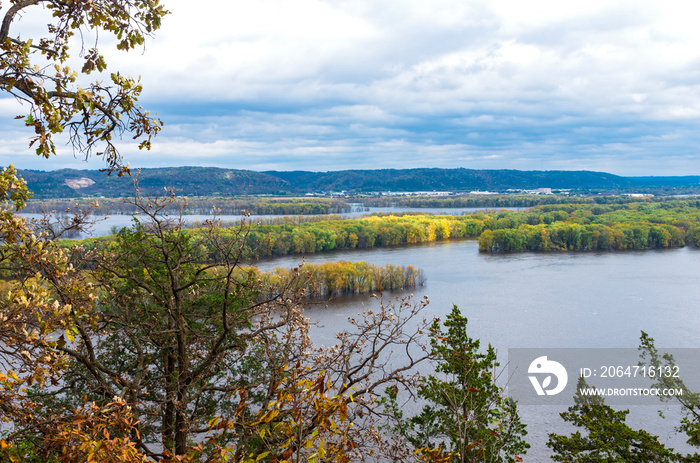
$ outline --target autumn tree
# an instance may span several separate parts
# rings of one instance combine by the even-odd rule
[[[380,453],[381,443],[376,406],[379,391],[389,384],[409,391],[417,385],[414,367],[428,356],[420,347],[420,331],[427,328],[418,318],[426,302],[388,301],[350,321],[353,328],[339,334],[336,346],[314,348],[308,335],[309,326],[292,279],[277,288],[263,287],[255,272],[242,270],[239,265],[248,256],[244,241],[249,225],[241,223],[236,231],[221,229],[214,221],[195,234],[182,226],[182,221],[162,213],[175,199],[170,197],[152,200],[135,199],[143,219],[120,231],[116,238],[88,251],[78,244],[69,250],[60,249],[66,272],[54,275],[29,261],[26,274],[48,274],[42,282],[49,312],[35,315],[24,310],[32,325],[17,326],[7,340],[18,347],[8,354],[13,362],[23,366],[24,380],[12,399],[19,414],[21,403],[31,403],[31,416],[23,420],[7,415],[18,428],[7,442],[31,442],[43,456],[60,454],[59,448],[75,448],[75,456],[102,449],[96,430],[106,429],[122,454],[131,453],[150,460],[213,458],[222,452],[237,461],[275,456],[278,461],[323,451],[340,459]],[[36,356],[60,367],[60,375],[45,374],[53,386],[48,388],[40,377],[31,380]],[[27,346],[38,350],[25,356]],[[119,421],[109,426],[109,416]]]
[[[262,300],[253,273],[235,272],[243,256],[242,237],[229,233],[225,240],[213,223],[207,234],[199,234],[193,239],[182,227],[182,223],[162,216],[162,209],[172,201],[135,202],[148,219],[120,232],[115,241],[85,254],[78,246],[72,251],[83,263],[83,272],[94,284],[96,299],[92,317],[76,320],[74,330],[59,337],[54,350],[71,360],[61,379],[60,388],[49,392],[39,389],[34,392],[34,399],[45,403],[54,412],[64,407],[65,413],[80,407],[86,396],[91,402],[104,403],[116,396],[135,406],[140,422],[133,437],[148,456],[184,455],[187,451],[188,440],[208,431],[207,421],[225,410],[233,391],[243,385],[255,387],[277,381],[265,373],[276,371],[308,347],[305,340],[293,339],[301,315],[294,294],[286,294],[283,289]]]
[[[143,44],[145,38],[158,28],[166,11],[155,1],[144,0],[84,1],[16,0],[0,3],[0,88],[23,106],[23,115],[17,117],[34,130],[30,145],[40,157],[56,154],[55,135],[65,132],[75,153],[104,156],[107,169],[122,174],[128,171],[117,150],[116,138],[128,130],[143,148],[149,148],[152,138],[160,129],[161,123],[136,103],[142,88],[136,79],[116,73],[90,81],[90,74],[105,71],[107,64],[98,47],[101,31],[115,35],[118,49],[129,50]],[[80,211],[73,220],[59,224],[48,217],[33,224],[17,215],[30,195],[24,182],[12,165],[0,174],[0,270],[3,278],[0,305],[0,396],[0,420],[11,425],[0,437],[0,455],[10,461],[50,460],[50,447],[72,432],[74,420],[83,421],[78,435],[89,447],[88,436],[105,423],[104,416],[115,418],[124,410],[120,403],[111,408],[108,404],[98,413],[88,407],[65,416],[47,419],[25,392],[28,387],[54,387],[68,361],[58,348],[77,330],[76,320],[93,321],[95,294],[68,252],[53,241],[70,230],[81,230],[85,225],[86,212]],[[127,455],[134,446],[126,440],[104,440],[101,449],[116,455]],[[45,33],[17,27],[20,17],[48,17]],[[77,57],[73,52],[76,45],[80,48]],[[72,448],[61,444],[53,448]],[[94,453],[100,459],[105,453]],[[63,332],[63,341],[56,338]]]
[[[56,230],[46,226],[46,220],[31,224],[16,214],[22,207],[28,196],[26,185],[11,165],[0,174],[0,198],[4,201],[0,207],[0,273],[3,277],[0,306],[0,419],[11,426],[0,435],[0,456],[9,461],[44,461],[56,455],[53,443],[68,429],[61,425],[70,426],[81,411],[75,410],[68,416],[46,416],[26,393],[28,387],[48,388],[58,386],[57,381],[67,364],[67,357],[60,352],[61,339],[74,333],[78,318],[88,324],[93,319],[94,295],[90,286],[82,277],[68,253],[55,243]],[[132,447],[127,438],[106,446],[119,453]],[[70,226],[80,228],[82,224],[79,215]]]
[[[88,156],[92,154],[103,156],[109,171],[117,170],[120,174],[129,170],[123,164],[114,139],[126,131],[139,141],[139,148],[150,148],[152,138],[161,129],[161,123],[136,103],[143,89],[137,79],[112,72],[105,83],[103,75],[91,82],[88,76],[94,72],[101,73],[107,69],[107,64],[98,47],[101,30],[116,37],[116,48],[127,51],[144,44],[145,38],[159,28],[166,11],[157,0],[18,0],[0,4],[0,11],[3,15],[0,30],[0,88],[25,105],[26,113],[18,118],[23,119],[26,126],[33,128],[35,134],[30,143],[37,155],[47,158],[56,152],[54,135],[64,132],[68,132],[69,142],[75,152]],[[47,9],[51,14],[51,20],[44,34],[33,36],[30,30],[20,31],[15,27],[18,19],[25,15],[41,14],[41,9]],[[81,46],[80,61],[72,52],[71,47],[77,43]],[[96,37],[90,44],[92,48],[86,49],[85,37]]]

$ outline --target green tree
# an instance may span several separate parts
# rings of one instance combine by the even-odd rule
[[[117,396],[134,406],[140,419],[134,439],[148,456],[154,457],[161,453],[153,448],[161,448],[173,455],[186,455],[189,439],[199,440],[208,431],[207,423],[213,416],[224,415],[238,405],[232,392],[245,385],[264,399],[266,386],[280,381],[274,374],[285,364],[300,361],[309,341],[297,339],[298,327],[304,325],[294,294],[287,294],[284,287],[264,298],[254,273],[237,271],[244,254],[245,225],[225,233],[213,223],[205,232],[193,236],[184,230],[181,222],[164,217],[161,212],[172,202],[167,199],[152,201],[134,201],[146,221],[121,230],[115,241],[80,255],[97,295],[94,317],[76,321],[76,336],[57,345],[57,350],[72,360],[61,380],[62,387],[54,393],[36,391],[36,400],[45,400],[51,411],[77,409],[85,398],[98,404]]]
[[[435,320],[430,329],[430,357],[435,363],[435,373],[425,377],[417,395],[427,403],[420,414],[406,419],[397,403],[397,389],[388,388],[383,402],[395,420],[392,430],[398,436],[407,440],[430,460],[456,462],[497,462],[522,461],[520,456],[530,447],[525,441],[526,430],[518,415],[515,401],[505,396],[502,388],[496,383],[499,366],[494,348],[490,345],[485,353],[480,351],[480,341],[472,339],[467,333],[467,320],[455,305],[444,323],[445,332],[439,320]]]
[[[683,393],[670,397],[661,396],[661,400],[677,401],[682,407],[685,415],[682,419],[678,430],[688,435],[688,443],[695,447],[700,447],[700,393],[689,389],[680,376],[660,374],[655,376],[655,382],[652,386],[661,389],[683,390]],[[640,339],[640,356],[644,364],[656,371],[675,371],[676,362],[672,355],[659,353],[652,338],[646,333],[642,331]],[[700,455],[695,454],[695,458],[700,462]]]
[[[560,415],[565,421],[585,430],[585,434],[578,430],[569,436],[550,433],[547,446],[554,450],[553,461],[572,463],[615,462],[636,462],[640,463],[659,462],[691,461],[659,442],[658,438],[643,430],[634,430],[625,423],[629,410],[616,411],[605,404],[602,397],[583,395],[577,392],[574,405]],[[577,389],[579,391],[588,387],[584,379],[579,377]]]

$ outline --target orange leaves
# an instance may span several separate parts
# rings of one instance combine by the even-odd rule
[[[281,463],[289,463],[300,460],[309,462],[328,461],[339,463],[349,461],[348,454],[358,446],[347,434],[352,425],[348,418],[348,399],[343,395],[330,395],[328,389],[328,377],[324,372],[310,377],[304,376],[307,369],[298,365],[292,369],[284,369],[280,372],[284,378],[275,385],[272,392],[274,399],[270,401],[252,417],[247,416],[252,404],[247,403],[247,394],[244,388],[235,391],[241,401],[234,416],[227,419],[215,418],[209,421],[209,429],[220,433],[210,437],[210,442],[214,443],[226,433],[235,433],[239,436],[251,436],[240,441],[244,445],[259,440],[255,451],[246,451],[241,463],[251,463],[264,460]],[[240,453],[241,449],[231,449],[220,454],[230,455]]]
[[[265,423],[269,423],[276,418],[279,414],[279,410],[275,409],[267,411],[257,422],[253,424]]]
[[[62,422],[54,422],[44,432],[44,439],[47,446],[56,450],[60,463],[96,462],[105,463],[137,463],[151,461],[137,447],[135,442],[131,440],[130,435],[138,436],[137,420],[133,415],[131,408],[121,399],[115,396],[114,400],[101,408],[92,403],[84,410],[76,410],[74,416]]]
[[[0,440],[0,457],[3,457],[3,459],[12,463],[16,463],[20,462],[20,458],[14,451],[13,445],[9,443],[4,440]]]
[[[414,454],[418,457],[420,461],[427,463],[450,463],[460,456],[459,455],[451,452],[446,451],[442,446],[435,448],[425,447],[417,449]]]

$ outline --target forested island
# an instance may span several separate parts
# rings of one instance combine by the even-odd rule
[[[293,282],[298,290],[306,297],[315,298],[352,294],[363,294],[377,292],[408,289],[424,285],[425,278],[421,271],[411,266],[401,266],[388,264],[381,266],[364,262],[337,261],[320,264],[305,264],[293,269],[278,267],[269,272],[262,272],[256,267],[243,267],[240,271],[252,273],[264,289],[268,292]]]
[[[586,203],[541,205],[523,211],[505,210],[482,211],[460,215],[441,215],[414,213],[377,213],[357,218],[344,218],[340,215],[294,216],[231,223],[215,222],[223,234],[240,235],[244,255],[248,259],[339,250],[368,249],[382,247],[408,245],[446,240],[471,238],[479,240],[479,250],[483,252],[622,251],[689,246],[700,247],[700,199],[616,202],[609,204]],[[187,233],[195,236],[207,230],[199,221],[188,225]],[[89,248],[114,237],[100,237],[81,240],[82,245]],[[241,234],[241,227],[245,227],[245,233]],[[73,245],[68,241],[65,246]]]
[[[361,249],[422,243],[449,239],[478,238],[480,250],[486,252],[515,251],[595,251],[630,250],[700,245],[700,200],[674,200],[661,202],[616,204],[571,204],[538,206],[526,211],[505,211],[479,212],[460,216],[416,214],[379,214],[357,219],[314,220],[300,223],[298,219],[278,219],[273,223],[253,224],[245,242],[252,252],[261,257],[319,252],[342,249]]]

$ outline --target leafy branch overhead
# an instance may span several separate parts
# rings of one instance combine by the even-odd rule
[[[128,130],[139,143],[139,148],[150,148],[152,139],[162,127],[162,123],[136,103],[143,89],[139,80],[112,72],[108,84],[98,79],[83,86],[81,76],[104,71],[108,65],[94,41],[94,48],[81,50],[82,66],[78,71],[69,65],[71,55],[69,47],[76,35],[82,40],[91,31],[104,30],[116,36],[118,49],[127,51],[143,44],[145,38],[160,27],[162,18],[168,13],[156,0],[14,0],[7,6],[0,2],[0,11],[3,15],[0,31],[0,88],[29,106],[28,113],[17,117],[36,132],[29,145],[35,148],[36,154],[47,158],[56,151],[53,135],[67,131],[74,150],[88,157],[92,154],[104,157],[108,171],[128,172],[115,145],[115,139]],[[44,7],[52,12],[53,20],[42,37],[29,37],[13,29],[13,24],[27,12]]]

